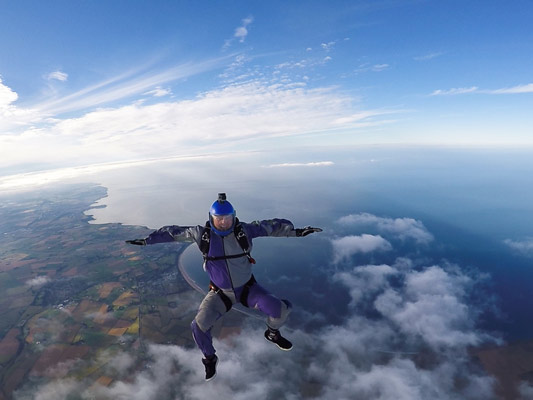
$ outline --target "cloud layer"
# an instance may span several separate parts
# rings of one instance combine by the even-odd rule
[[[73,94],[70,100],[65,99],[45,106],[54,112],[70,107],[84,107],[86,103],[96,104],[100,101],[108,101],[138,92],[159,100],[154,104],[139,102],[122,106],[95,110],[76,117],[58,119],[46,117],[44,111],[34,111],[14,106],[17,94],[4,85],[0,86],[0,113],[9,116],[1,124],[4,132],[0,137],[0,142],[3,152],[0,168],[20,168],[37,163],[52,168],[93,164],[210,152],[243,147],[247,142],[340,129],[355,128],[379,119],[382,112],[354,112],[352,99],[329,88],[308,88],[304,85],[289,83],[275,83],[259,79],[224,87],[200,94],[193,99],[176,101],[166,98],[170,91],[155,84],[166,79],[147,79],[147,82],[116,87],[112,86],[104,93],[91,89],[86,93]]]
[[[324,275],[324,284],[347,292],[350,300],[342,323],[327,324],[309,332],[297,326],[282,329],[295,345],[293,352],[281,352],[262,338],[264,326],[255,319],[246,319],[240,333],[215,342],[220,360],[217,379],[205,384],[199,350],[169,345],[151,345],[148,349],[149,362],[142,370],[136,369],[132,358],[125,353],[113,366],[116,378],[108,387],[82,380],[60,379],[41,386],[37,392],[27,389],[17,392],[16,399],[55,400],[77,392],[83,399],[201,399],[214,396],[237,399],[359,398],[388,400],[439,399],[494,399],[494,380],[482,372],[470,358],[469,347],[497,340],[476,328],[476,320],[479,310],[469,302],[481,278],[461,270],[458,266],[427,264],[399,256],[393,263],[360,264],[346,257],[344,264],[334,272],[328,268],[334,260],[326,260],[321,271]],[[426,246],[430,236],[421,223],[407,218],[395,220],[364,214],[346,216],[339,221],[350,224],[360,218],[382,228],[387,239],[367,234],[331,238],[333,257],[372,250],[377,258],[392,250],[392,243],[400,237]],[[313,310],[302,310],[302,314],[312,318]],[[531,388],[523,385],[522,392],[527,393]],[[338,243],[349,243],[345,248]]]
[[[21,391],[15,399],[55,400],[79,392],[82,398],[118,399],[202,399],[213,395],[236,399],[258,398],[263,399],[340,398],[395,399],[493,399],[493,380],[476,369],[469,359],[467,347],[487,339],[473,328],[464,294],[471,281],[466,275],[435,266],[415,271],[408,268],[404,260],[393,265],[354,267],[349,271],[338,274],[333,278],[352,290],[354,286],[364,288],[362,294],[351,291],[352,303],[344,324],[336,326],[327,326],[313,333],[295,329],[284,329],[296,346],[291,353],[282,353],[262,338],[263,328],[254,320],[248,320],[240,334],[216,343],[220,360],[217,379],[205,384],[199,350],[166,345],[153,345],[149,347],[150,366],[131,375],[128,379],[117,379],[108,387],[68,379],[53,381],[40,388],[37,394]],[[125,362],[116,364],[120,376],[127,376],[132,366],[131,359],[123,355]],[[379,313],[373,317],[364,316],[362,301]],[[398,279],[404,282],[399,286],[392,283]]]

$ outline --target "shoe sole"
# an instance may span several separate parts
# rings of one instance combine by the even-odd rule
[[[287,349],[288,348],[284,348],[280,346],[276,343],[272,341],[271,341],[265,337],[265,339],[266,341],[275,345],[281,350],[284,351],[291,351],[292,349],[292,345],[291,347]]]
[[[206,378],[205,381],[208,382],[212,380],[216,377],[217,373],[216,368],[218,364],[218,357],[215,363],[215,371],[214,375],[209,378]]]

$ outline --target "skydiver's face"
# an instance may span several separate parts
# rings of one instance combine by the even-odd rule
[[[224,231],[228,230],[232,227],[233,223],[233,218],[234,218],[233,214],[228,214],[226,215],[214,215],[212,216],[213,224],[216,229],[220,231]]]

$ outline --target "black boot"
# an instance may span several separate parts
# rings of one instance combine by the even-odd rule
[[[218,358],[216,355],[212,355],[202,359],[202,363],[204,364],[206,373],[205,380],[208,381],[212,380],[216,375],[216,367],[218,362]]]
[[[288,340],[286,338],[282,337],[279,331],[268,327],[268,329],[266,330],[264,335],[266,340],[275,344],[279,347],[278,348],[284,351],[288,351],[292,349],[292,343]]]

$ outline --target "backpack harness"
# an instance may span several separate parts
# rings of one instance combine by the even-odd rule
[[[210,245],[211,231],[210,221],[207,221],[201,236],[201,241],[199,247],[204,259],[204,263],[207,261],[213,261],[231,259],[246,257],[251,264],[255,264],[257,262],[250,256],[250,243],[242,226],[237,217],[236,219],[234,229],[234,234],[239,244],[243,251],[243,253],[232,255],[226,255],[213,257],[208,255]],[[226,311],[229,311],[232,307],[232,301],[225,293],[210,280],[209,289],[215,292],[219,296],[226,306]],[[245,283],[241,294],[240,301],[245,307],[249,307],[247,301],[250,289],[250,288],[256,281],[253,274],[249,281]]]

